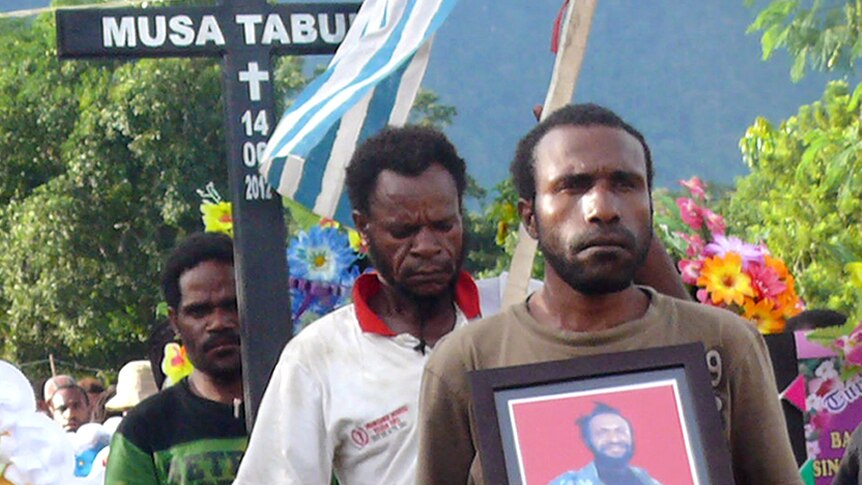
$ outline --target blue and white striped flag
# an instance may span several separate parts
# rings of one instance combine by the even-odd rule
[[[344,169],[357,145],[387,125],[404,125],[418,90],[430,55],[431,38],[458,0],[365,0],[346,36],[327,69],[303,91],[281,119],[266,147],[260,169],[270,185],[283,195],[298,201],[320,215],[350,224],[350,208],[343,194]]]

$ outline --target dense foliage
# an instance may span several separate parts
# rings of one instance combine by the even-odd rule
[[[725,212],[729,224],[743,233],[748,240],[767,240],[771,250],[783,259],[797,279],[801,294],[812,308],[830,308],[859,316],[859,306],[844,267],[848,262],[862,260],[862,157],[861,87],[852,94],[845,82],[837,81],[828,84],[821,100],[800,108],[798,114],[776,125],[760,117],[747,131],[739,146],[752,173],[738,180],[736,189]]]
[[[156,319],[155,307],[159,301],[158,276],[163,259],[181,235],[200,229],[199,197],[194,191],[212,180],[226,192],[226,174],[218,60],[161,59],[133,62],[57,61],[53,17],[44,16],[26,21],[2,21],[0,29],[0,91],[0,261],[0,356],[22,363],[45,358],[48,348],[62,359],[97,368],[114,369],[131,355],[142,355],[142,343]],[[277,96],[283,97],[305,83],[300,59],[285,58],[277,65]]]

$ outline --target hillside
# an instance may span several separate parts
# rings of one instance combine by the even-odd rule
[[[800,84],[792,84],[788,75],[789,64],[784,56],[762,63],[758,36],[744,33],[755,13],[743,7],[742,0],[699,2],[639,2],[631,1],[600,2],[593,24],[586,60],[575,96],[576,101],[591,101],[610,106],[644,133],[653,150],[658,185],[672,185],[678,179],[698,175],[709,180],[728,183],[747,170],[740,159],[737,143],[747,127],[758,114],[777,121],[793,114],[798,106],[819,98],[827,77],[809,74]],[[562,0],[500,1],[496,0],[464,0],[457,7],[438,35],[424,85],[440,94],[443,102],[457,107],[459,114],[448,132],[468,162],[470,171],[484,187],[490,187],[507,176],[507,165],[517,141],[534,123],[530,107],[543,101],[554,59],[549,50],[550,28]],[[0,11],[46,6],[49,0],[3,0]]]

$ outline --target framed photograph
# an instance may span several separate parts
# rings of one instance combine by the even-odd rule
[[[486,483],[518,485],[575,485],[604,483],[599,479],[617,476],[621,483],[642,483],[648,485],[726,485],[734,483],[728,446],[724,437],[702,345],[697,343],[479,371],[470,374],[471,391],[478,430],[479,452]]]

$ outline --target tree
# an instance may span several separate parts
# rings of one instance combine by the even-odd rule
[[[793,59],[790,75],[795,83],[805,75],[806,65],[816,70],[853,72],[857,61],[862,55],[862,0],[839,0],[828,2],[820,0],[772,0],[758,15],[749,28],[748,32],[762,31],[761,42],[764,60],[769,59],[778,49],[786,49]],[[750,7],[754,4],[754,0],[745,0],[746,5]]]
[[[749,240],[766,240],[771,250],[783,259],[797,279],[801,294],[811,308],[831,308],[860,317],[862,313],[848,278],[843,272],[844,265],[854,259],[862,259],[862,155],[861,87],[851,94],[846,81],[829,82],[821,100],[800,108],[798,114],[789,118],[776,127],[765,119],[759,118],[748,129],[739,146],[752,173],[738,181],[736,190],[726,209],[727,221],[738,231],[742,230]]]
[[[162,261],[178,239],[190,232],[200,230],[199,198],[195,191],[211,180],[224,189],[226,177],[220,80],[218,61],[164,59],[133,62],[89,61],[60,63],[56,58],[53,17],[44,15],[30,22],[0,22],[0,112],[0,247],[0,334],[0,355],[19,363],[44,358],[48,348],[61,357],[90,367],[114,369],[134,355],[143,355],[143,341],[156,320],[155,309],[160,300],[158,284]],[[277,97],[295,91],[305,82],[299,58],[278,61]]]

